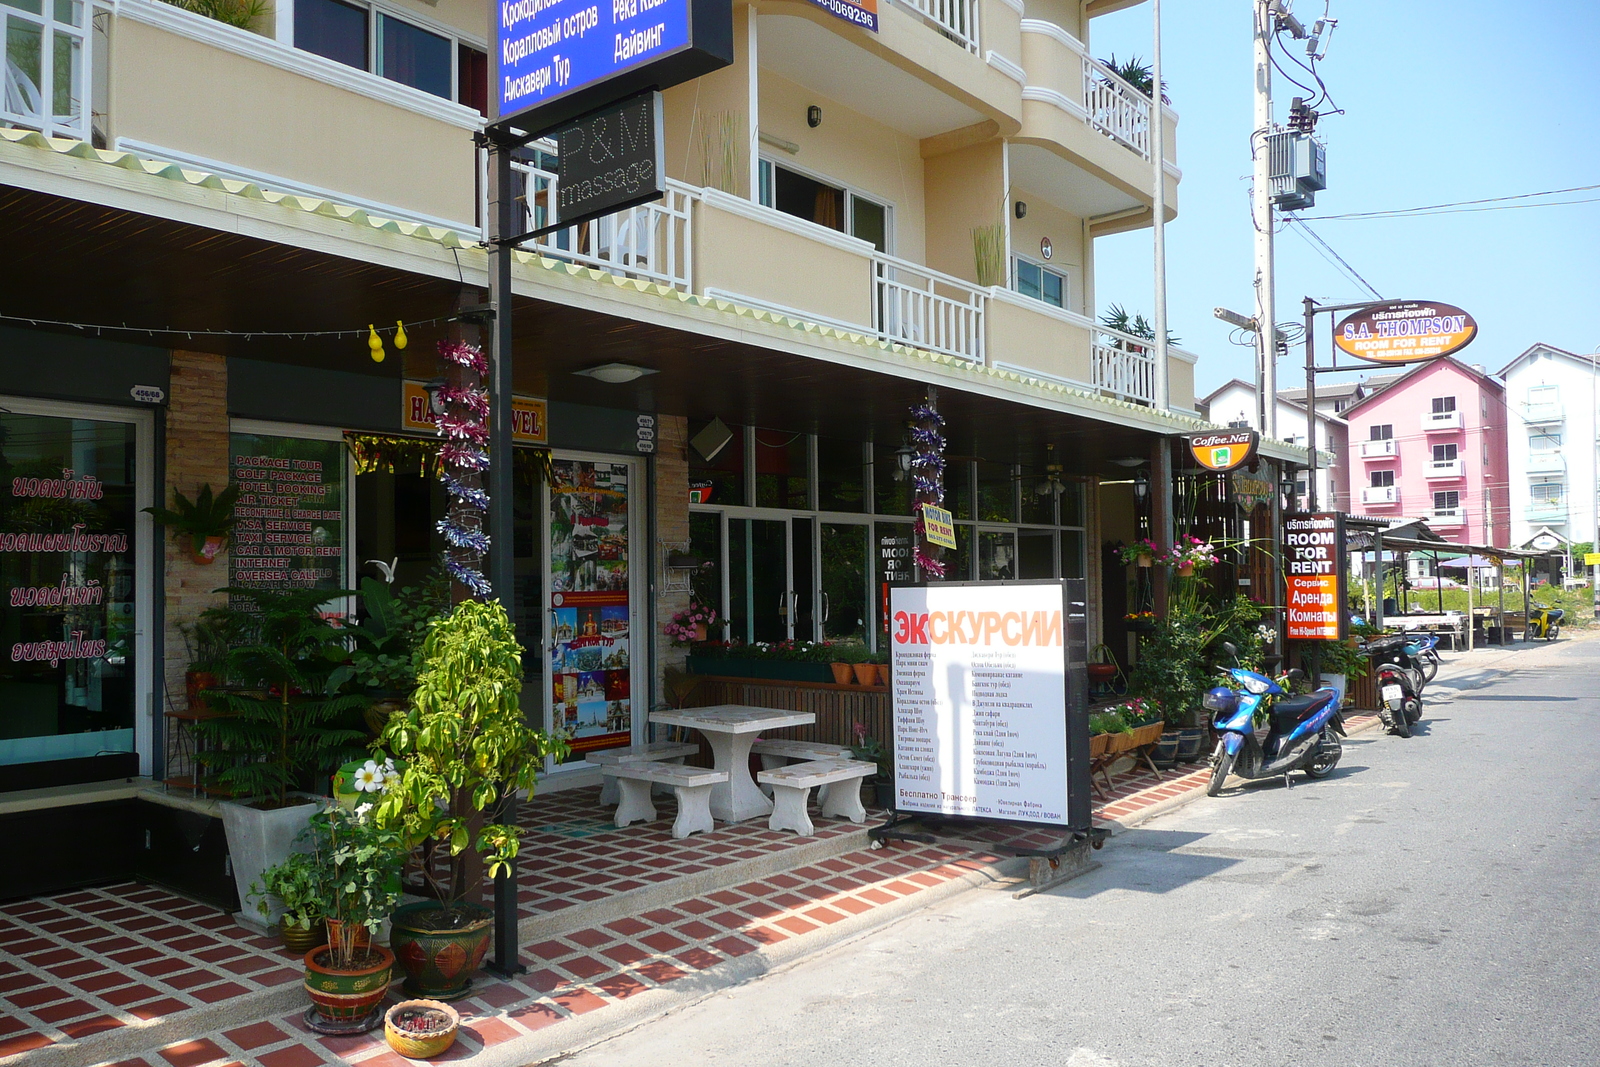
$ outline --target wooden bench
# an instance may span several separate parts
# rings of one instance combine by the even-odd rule
[[[860,798],[859,779],[877,774],[877,765],[871,762],[842,759],[803,762],[759,772],[756,779],[773,788],[774,809],[769,819],[769,828],[773,830],[791,829],[804,837],[816,832],[807,809],[808,796],[813,787],[832,785],[820,799],[822,817],[840,817],[858,824],[865,821],[866,813]]]
[[[714,785],[728,782],[729,774],[724,771],[645,760],[602,766],[602,775],[616,780],[620,799],[613,822],[620,828],[635,822],[650,822],[656,818],[656,810],[651,798],[652,785],[660,784],[672,787],[677,796],[678,814],[672,829],[672,837],[682,839],[696,832],[713,830],[714,825],[710,809],[711,790]]]
[[[608,749],[586,754],[585,762],[602,767],[615,766],[622,763],[646,761],[681,764],[685,758],[699,752],[699,746],[691,743],[655,742],[647,744]],[[620,800],[615,779],[603,779],[600,801],[605,805],[614,805]]]
[[[793,762],[850,760],[854,758],[853,750],[849,747],[818,742],[781,739],[760,740],[752,746],[752,752],[761,755],[763,770],[775,770]],[[824,803],[828,786],[822,786],[818,793],[818,804]],[[772,796],[772,786],[762,784],[763,791]]]

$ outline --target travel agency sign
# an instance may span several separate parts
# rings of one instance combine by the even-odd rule
[[[1391,364],[1428,360],[1458,352],[1476,338],[1478,329],[1474,319],[1464,310],[1448,304],[1414,301],[1392,301],[1365,307],[1344,318],[1334,327],[1333,342],[1340,351],[1367,361]]]

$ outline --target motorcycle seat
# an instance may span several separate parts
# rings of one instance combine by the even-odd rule
[[[1271,712],[1275,727],[1281,731],[1286,731],[1325,708],[1331,698],[1330,693],[1314,693],[1308,695],[1289,698],[1279,701],[1273,705]]]

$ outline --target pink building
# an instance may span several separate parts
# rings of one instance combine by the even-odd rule
[[[1369,515],[1423,520],[1438,533],[1453,540],[1504,547],[1509,544],[1510,530],[1508,493],[1507,416],[1504,387],[1478,368],[1447,357],[1414,366],[1400,377],[1346,408],[1341,415],[1349,424],[1348,492],[1352,510]]]

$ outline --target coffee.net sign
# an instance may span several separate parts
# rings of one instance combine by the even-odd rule
[[[1286,585],[1287,638],[1303,640],[1341,640],[1346,636],[1345,585],[1345,540],[1344,517],[1339,513],[1294,513],[1284,515],[1282,537],[1283,567]]]

